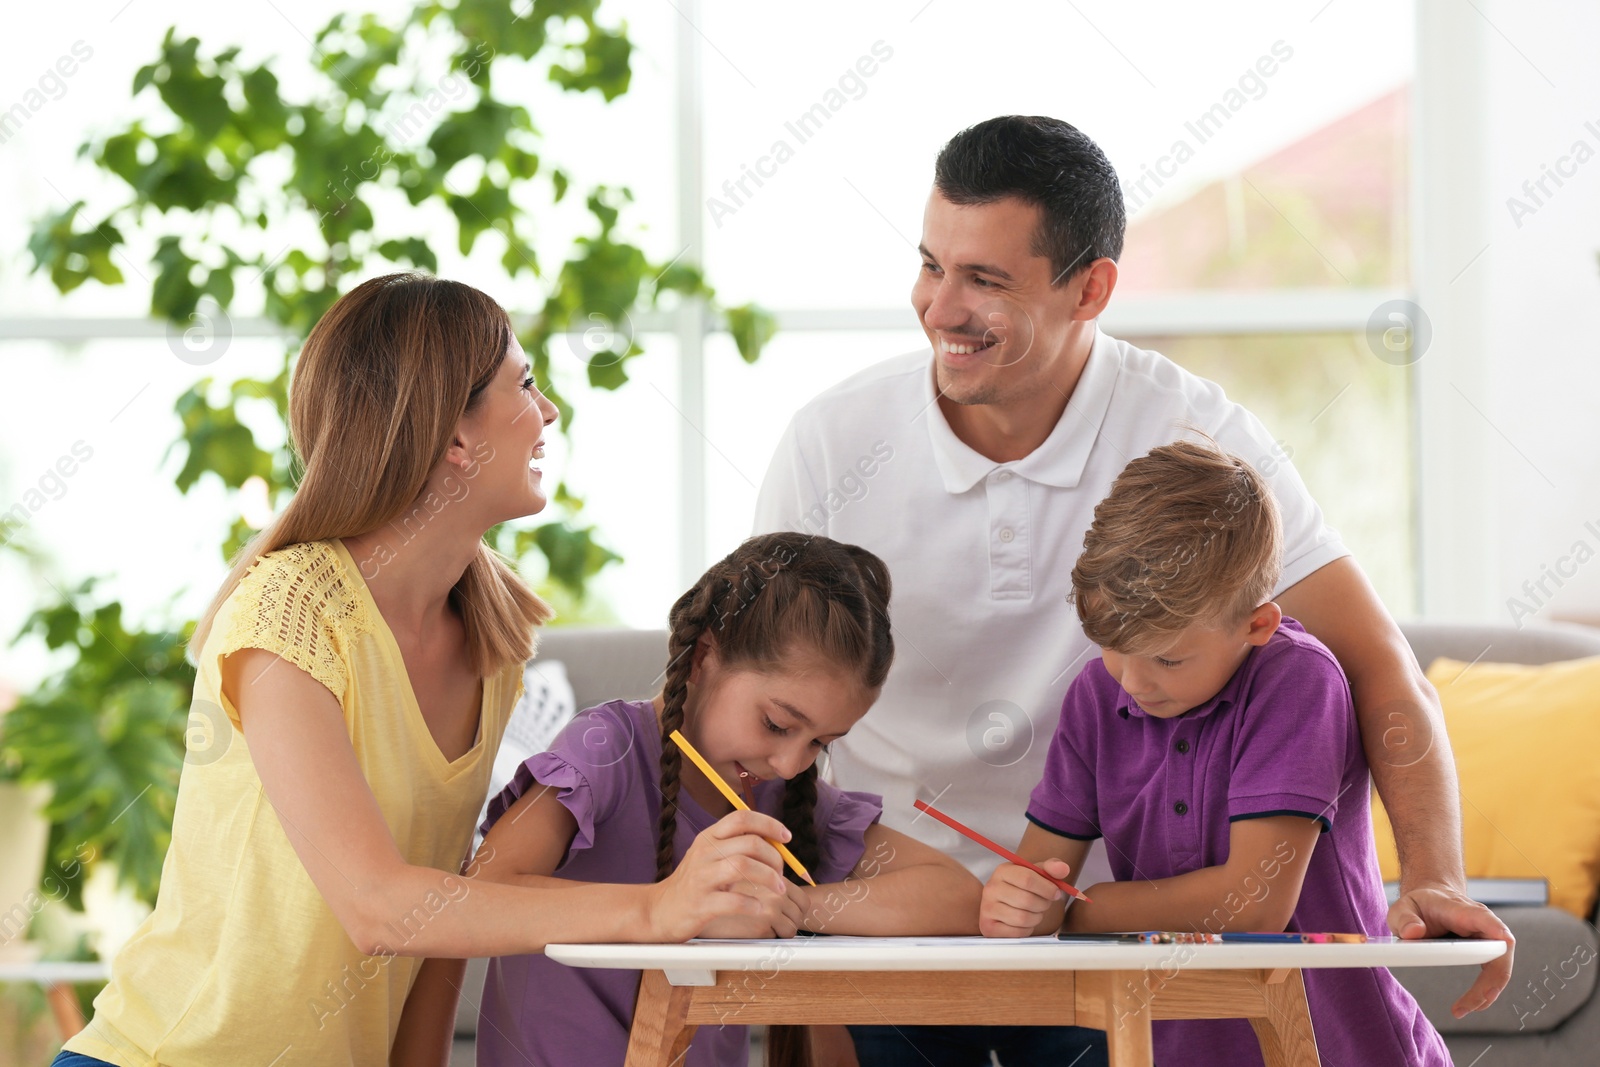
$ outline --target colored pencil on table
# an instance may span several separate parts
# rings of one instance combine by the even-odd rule
[[[1368,939],[1365,934],[1355,933],[1253,932],[1219,933],[1179,931],[1143,931],[1141,932],[1085,933],[1060,932],[1057,936],[1062,942],[1096,943],[1109,942],[1114,943],[1211,944],[1234,943],[1298,944],[1303,943],[1365,943]]]
[[[736,809],[747,811],[753,810],[727,783],[679,731],[673,730],[669,736]],[[767,839],[794,872],[812,886],[817,884],[807,870],[786,846],[780,842]]]
[[[987,848],[1013,863],[1027,868],[1047,879],[1073,897],[1088,903],[1092,903],[1088,897],[1069,883],[1051,875],[1036,864],[1024,859],[1015,853],[994,842],[923,801],[919,799],[914,801],[914,806],[979,844]]]

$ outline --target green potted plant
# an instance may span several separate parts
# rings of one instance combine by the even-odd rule
[[[629,89],[632,48],[625,29],[599,20],[599,0],[460,0],[450,5],[424,0],[395,24],[370,16],[336,16],[313,39],[310,88],[297,100],[282,94],[272,60],[247,65],[239,48],[205,51],[198,40],[167,33],[155,60],[136,74],[132,89],[159,97],[158,114],[89,142],[80,154],[125,186],[125,201],[102,214],[80,201],[38,220],[29,244],[36,265],[62,293],[86,283],[120,285],[131,251],[124,235],[139,230],[150,247],[151,315],[168,321],[173,354],[200,367],[214,362],[228,347],[229,315],[240,287],[290,338],[278,374],[221,385],[203,376],[177,401],[180,492],[210,478],[234,493],[263,481],[274,508],[293,494],[297,469],[287,448],[263,447],[239,411],[252,404],[286,422],[289,369],[300,342],[324,311],[355,281],[383,269],[438,269],[435,251],[416,234],[437,231],[440,214],[451,220],[462,256],[489,242],[532,316],[518,319],[518,337],[569,429],[573,410],[552,373],[552,349],[569,329],[608,323],[601,351],[584,351],[583,373],[594,388],[620,389],[642,349],[626,326],[631,312],[716,297],[697,267],[681,257],[657,263],[624,236],[629,190],[600,184],[584,187],[548,151],[527,108],[497,93],[497,76],[531,68],[565,91],[615,98]],[[17,704],[6,723],[0,758],[19,781],[52,785],[49,878],[61,867],[70,904],[80,905],[82,870],[102,858],[116,861],[121,881],[152,901],[168,839],[193,678],[182,649],[193,623],[146,630],[124,624],[121,604],[97,594],[91,580],[34,614],[20,635],[71,653],[72,662]],[[543,524],[507,523],[485,538],[580,608],[589,578],[619,559],[579,517],[584,502],[561,484]],[[541,264],[533,246],[534,216],[569,198],[582,201],[588,224],[560,264]],[[774,331],[771,315],[748,305],[722,309],[743,358],[753,362]],[[230,557],[254,531],[240,517],[222,539],[222,555]]]
[[[170,830],[194,671],[183,656],[186,632],[149,632],[124,628],[121,602],[96,603],[92,579],[69,591],[64,601],[33,613],[16,638],[39,637],[50,650],[71,650],[70,663],[16,703],[0,724],[0,766],[14,786],[48,794],[41,814],[49,821],[48,870],[36,871],[33,882],[46,896],[80,908],[83,878],[89,866],[104,859],[115,864],[120,882],[147,904],[154,901]]]

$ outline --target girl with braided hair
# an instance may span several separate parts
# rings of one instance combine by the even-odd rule
[[[545,752],[527,759],[505,791],[491,802],[474,877],[523,885],[661,882],[685,863],[726,849],[730,836],[749,843],[749,821],[740,834],[723,828],[732,820],[774,816],[783,823],[758,832],[785,841],[819,884],[810,887],[791,878],[780,895],[754,881],[722,890],[749,894],[749,907],[709,921],[685,937],[789,937],[798,931],[882,935],[973,934],[980,885],[963,867],[939,852],[880,824],[881,797],[840,790],[818,779],[817,757],[866,715],[887,675],[893,654],[888,608],[891,581],[883,562],[866,550],[818,536],[778,532],[750,539],[714,566],[671,607],[667,667],[662,692],[651,701],[613,701],[581,713]],[[538,955],[492,960],[484,992],[478,1036],[479,1064],[623,1064],[638,985],[638,972],[563,967]],[[702,1026],[688,1049],[686,1067],[743,1067],[748,1058],[747,1035],[733,1011],[724,1026]],[[743,790],[757,815],[738,813],[669,738],[674,729],[682,732],[724,780]],[[805,1064],[809,1058],[803,1028],[773,1028],[768,1063]],[[730,862],[761,861],[767,874],[786,871],[775,849],[760,840]]]

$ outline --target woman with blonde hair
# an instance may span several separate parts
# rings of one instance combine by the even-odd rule
[[[243,549],[193,637],[196,707],[217,709],[218,739],[186,759],[156,909],[117,956],[88,1028],[68,1042],[56,1065],[310,1064],[445,1063],[464,958],[539,952],[548,941],[684,941],[717,917],[741,915],[792,927],[778,855],[762,837],[788,841],[790,832],[770,816],[734,812],[704,832],[671,877],[654,885],[574,886],[551,878],[500,885],[461,877],[496,751],[540,625],[553,614],[482,537],[494,524],[539,512],[547,501],[536,463],[557,410],[538,390],[503,308],[472,287],[416,273],[371,279],[340,299],[315,326],[297,361],[290,397],[290,434],[304,476],[286,510]]]

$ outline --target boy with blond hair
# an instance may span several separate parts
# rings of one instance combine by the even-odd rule
[[[1098,507],[1073,574],[1073,598],[1085,632],[1103,651],[1069,687],[1041,780],[1032,793],[1019,854],[1065,879],[1080,866],[1092,840],[1104,836],[1116,881],[1093,886],[1069,911],[1062,891],[1026,867],[998,867],[983,891],[979,928],[990,937],[1155,929],[1209,933],[1292,930],[1387,935],[1385,900],[1372,841],[1368,770],[1347,683],[1333,654],[1272,603],[1283,539],[1278,512],[1266,482],[1249,464],[1208,443],[1178,442],[1129,463]],[[1450,1064],[1443,1041],[1408,994],[1385,969],[1310,970],[1303,973],[1316,1041],[1326,1064]],[[1246,1020],[1156,1021],[1153,1032],[1156,1063],[1230,1066],[1262,1062],[1258,1042]]]

